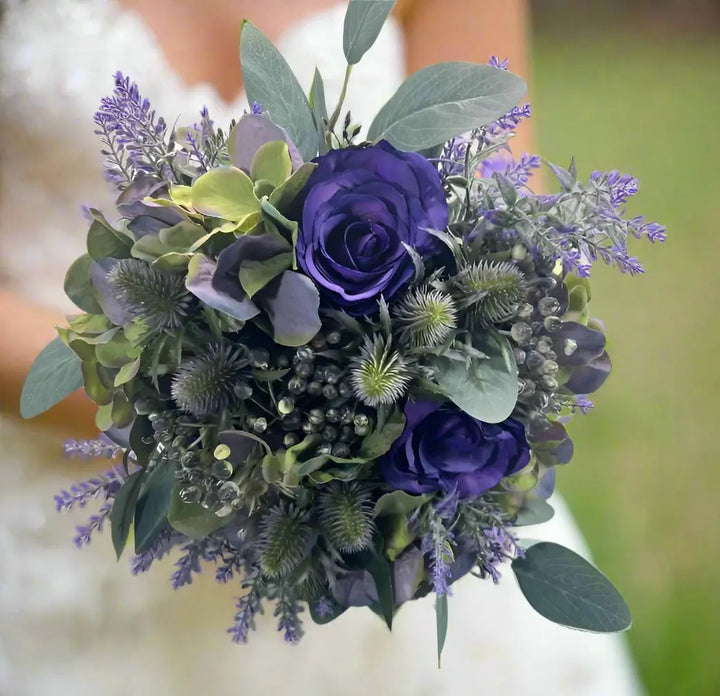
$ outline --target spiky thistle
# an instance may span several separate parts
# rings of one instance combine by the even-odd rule
[[[329,543],[342,553],[353,553],[366,549],[371,545],[375,528],[369,491],[357,482],[346,483],[332,482],[321,489],[318,501],[318,511],[322,531]]]
[[[455,299],[461,308],[470,310],[474,318],[484,325],[489,325],[510,317],[515,311],[525,295],[526,285],[524,274],[513,262],[481,261],[463,268],[452,281],[452,288]]]
[[[411,375],[408,364],[400,353],[392,349],[390,340],[376,334],[372,339],[366,337],[359,356],[355,358],[350,369],[350,380],[356,395],[366,405],[373,407],[392,404],[402,397],[411,379]]]
[[[137,318],[142,319],[151,330],[162,331],[172,331],[180,328],[186,319],[193,297],[186,289],[183,274],[162,270],[137,259],[128,258],[119,260],[108,273],[107,279],[115,290],[117,300],[123,308]]]
[[[230,345],[210,344],[201,355],[183,361],[174,374],[171,383],[171,394],[179,408],[196,416],[216,414],[228,407],[235,401],[235,385],[249,362],[239,347]]]
[[[400,328],[400,340],[413,347],[436,346],[444,342],[456,327],[457,321],[457,309],[452,297],[441,290],[424,287],[411,290],[394,309],[393,313],[396,321]]]
[[[304,515],[294,506],[281,504],[269,510],[262,520],[260,529],[259,544],[262,573],[269,578],[280,578],[289,576],[300,564],[307,554],[313,534],[313,530],[305,521]]]

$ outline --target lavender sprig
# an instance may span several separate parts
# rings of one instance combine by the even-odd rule
[[[107,178],[122,188],[131,182],[137,173],[157,174],[162,180],[171,180],[175,178],[170,164],[171,155],[166,141],[167,125],[163,117],[156,117],[155,111],[151,109],[149,100],[141,98],[137,84],[119,72],[114,75],[115,85],[112,95],[101,100],[100,107],[93,120],[99,128],[96,132],[102,139],[108,149],[101,152],[107,158],[105,171]]]
[[[274,614],[278,619],[277,630],[283,632],[283,638],[285,642],[293,645],[299,643],[304,633],[302,626],[302,622],[299,616],[303,609],[298,601],[292,588],[286,585],[279,587],[279,594]]]
[[[77,548],[81,548],[91,543],[91,535],[96,531],[101,532],[105,523],[108,518],[112,508],[112,500],[106,500],[101,507],[98,513],[91,516],[86,525],[78,525],[76,528],[76,535],[73,540]]]
[[[58,494],[54,496],[57,512],[66,512],[72,509],[76,506],[83,507],[92,499],[96,498],[103,493],[107,498],[118,489],[122,481],[120,476],[116,471],[112,470],[88,480],[72,485],[69,490],[63,490]]]
[[[250,571],[242,586],[248,589],[247,593],[237,599],[233,625],[226,631],[232,635],[232,641],[236,643],[246,643],[251,630],[255,630],[255,616],[263,611],[262,603],[263,587],[259,570],[255,569]]]
[[[452,595],[449,583],[451,579],[451,565],[454,561],[453,543],[454,534],[447,529],[443,519],[434,509],[429,516],[428,522],[429,530],[423,539],[421,549],[424,554],[429,556],[433,588],[437,596]]]
[[[78,440],[72,439],[66,439],[64,445],[64,454],[69,457],[78,457],[82,459],[97,458],[113,458],[121,454],[124,449],[107,438],[103,437],[93,439]]]

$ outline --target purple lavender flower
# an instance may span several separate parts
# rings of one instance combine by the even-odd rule
[[[167,126],[162,117],[157,117],[148,100],[141,97],[138,86],[119,71],[114,75],[115,87],[111,96],[103,98],[93,121],[100,128],[95,131],[102,139],[108,149],[101,152],[106,158],[105,172],[108,179],[122,187],[131,182],[136,173],[155,173],[165,180],[173,178],[172,171],[167,161],[167,145],[165,141]]]
[[[92,515],[86,525],[78,525],[76,528],[76,535],[73,541],[77,548],[82,548],[90,543],[92,534],[96,531],[101,532],[105,523],[108,518],[112,508],[112,501],[105,501],[97,514]]]

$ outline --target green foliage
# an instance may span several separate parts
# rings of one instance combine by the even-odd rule
[[[167,521],[173,528],[191,538],[196,539],[206,537],[230,521],[231,517],[220,517],[197,503],[184,502],[181,498],[177,486],[172,492],[167,515]]]
[[[135,552],[139,554],[147,551],[167,524],[167,515],[169,510],[172,492],[175,482],[175,465],[169,461],[163,461],[146,477],[135,506],[134,524],[135,538]]]
[[[512,524],[516,527],[540,524],[550,520],[554,515],[554,510],[545,500],[532,495],[527,497]]]
[[[487,359],[469,358],[467,363],[442,356],[433,359],[433,363],[437,370],[437,383],[445,392],[450,400],[471,416],[488,423],[495,423],[503,421],[511,415],[517,401],[517,368],[512,351],[506,339],[494,333],[485,332],[477,335],[477,339],[474,343],[475,347],[487,355]]]
[[[400,149],[413,151],[431,147],[497,119],[515,106],[526,92],[526,84],[522,79],[510,73],[487,66],[460,62],[448,62],[425,67],[407,78],[390,100],[383,106],[369,127],[368,139],[375,141],[384,139]]]
[[[249,176],[239,168],[228,166],[212,169],[196,179],[192,186],[191,197],[193,208],[204,215],[220,218],[240,224],[247,222],[250,217],[259,212],[260,204],[254,193],[253,182]]]
[[[371,546],[375,528],[372,517],[372,508],[369,491],[356,482],[350,483],[332,482],[322,488],[317,501],[319,518],[322,532],[333,547],[342,553],[353,553],[366,549]]]
[[[556,623],[583,630],[602,633],[624,631],[631,626],[630,612],[622,597],[606,577],[579,555],[555,543],[540,542],[527,549],[524,558],[513,559],[512,567],[524,596],[535,610],[546,618]]]
[[[437,655],[438,665],[439,670],[441,667],[441,657],[447,635],[448,617],[448,600],[446,594],[436,596],[435,612],[436,616]]]
[[[252,180],[256,182],[260,180],[269,181],[273,190],[288,179],[292,171],[291,160],[287,143],[283,141],[272,141],[264,144],[258,149],[252,160],[250,174]]]
[[[97,260],[108,257],[120,259],[129,257],[131,248],[134,240],[127,232],[116,230],[99,211],[91,209],[90,213],[93,219],[87,234],[87,247],[88,253],[92,259]]]
[[[116,494],[111,511],[111,537],[118,560],[124,549],[134,518],[136,505],[143,481],[143,471],[136,471],[125,480]]]
[[[23,418],[32,418],[47,410],[83,385],[83,379],[80,360],[76,354],[63,342],[61,338],[57,337],[42,350],[33,363],[23,386],[20,399],[20,412]]]
[[[93,261],[92,257],[88,254],[84,254],[74,261],[66,273],[64,284],[64,290],[66,295],[77,307],[86,312],[93,314],[98,314],[102,313],[102,309],[97,301],[95,291],[90,280],[90,267]]]
[[[344,21],[343,44],[343,50],[348,64],[357,64],[370,47],[374,44],[381,30],[395,3],[395,0],[352,0],[348,5]]]
[[[380,496],[374,507],[374,517],[380,517],[394,515],[406,515],[415,510],[433,497],[432,494],[412,495],[400,490],[396,490]]]
[[[292,71],[282,56],[262,32],[249,22],[244,21],[241,32],[240,51],[244,85],[249,102],[259,102],[271,118],[273,122],[286,130],[305,161],[311,160],[317,152],[317,138],[313,114],[307,99]]]

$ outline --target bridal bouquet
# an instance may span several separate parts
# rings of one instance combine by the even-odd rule
[[[611,171],[579,181],[575,169],[551,166],[560,192],[539,196],[529,184],[538,156],[511,157],[506,144],[530,107],[518,105],[526,85],[495,59],[488,65],[453,62],[434,65],[409,76],[364,132],[341,110],[352,68],[373,43],[393,3],[352,1],[348,6],[344,36],[347,75],[338,105],[328,114],[321,75],[316,71],[308,98],[274,46],[249,22],[242,27],[241,60],[251,110],[225,128],[216,128],[206,110],[192,127],[171,129],[122,74],[95,116],[110,179],[119,189],[116,221],[92,209],[86,252],[67,270],[65,292],[82,311],[37,358],[24,386],[20,410],[28,418],[48,408],[81,385],[96,404],[100,440],[67,443],[68,452],[114,458],[112,470],[57,495],[57,508],[64,511],[99,495],[103,505],[77,533],[79,547],[107,523],[117,555],[134,546],[133,573],[147,570],[153,562],[179,548],[172,585],[188,585],[203,562],[214,562],[221,583],[236,577],[243,589],[230,633],[243,642],[269,599],[286,642],[300,640],[302,611],[322,625],[353,607],[368,607],[390,624],[402,603],[435,593],[439,655],[445,640],[451,584],[468,573],[497,582],[507,560],[529,604],[551,621],[600,633],[628,628],[629,610],[608,580],[577,554],[557,544],[520,539],[518,528],[550,519],[555,466],[569,463],[574,449],[564,425],[572,414],[592,407],[586,396],[600,387],[611,369],[602,325],[588,314],[590,266],[598,260],[633,274],[643,270],[626,248],[629,237],[663,240],[664,229],[639,217],[624,218],[625,200],[637,191],[637,180]]]

